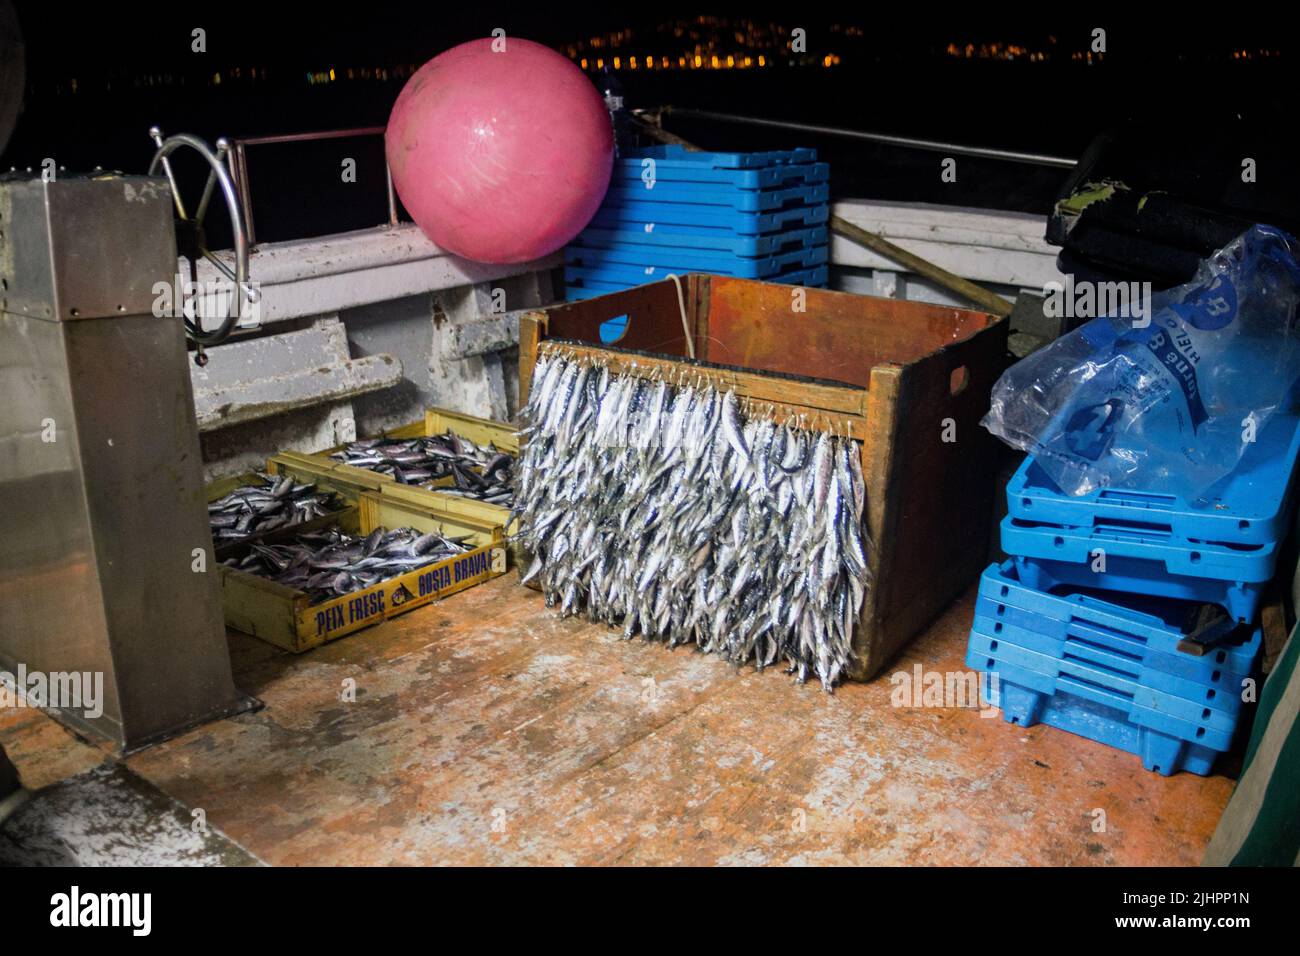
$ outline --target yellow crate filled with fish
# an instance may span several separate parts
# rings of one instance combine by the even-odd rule
[[[290,475],[275,475],[258,472],[248,472],[235,476],[216,480],[206,487],[209,522],[215,553],[219,560],[240,544],[259,540],[269,534],[289,528],[302,532],[312,531],[336,523],[345,512],[352,512],[352,522],[356,521],[356,507],[336,491],[321,487],[314,481],[301,481]]]
[[[304,533],[291,528],[240,545],[219,564],[226,624],[291,652],[302,652],[497,577],[506,571],[506,553],[501,525],[483,522],[446,510],[431,509],[426,501],[415,506],[398,495],[386,496],[367,491],[360,495],[357,509],[348,509],[335,524]]]
[[[267,469],[276,474],[289,474],[336,489],[355,500],[364,491],[387,493],[403,488],[406,503],[428,502],[432,508],[447,509],[478,521],[498,524],[510,532],[513,472],[519,451],[519,438],[510,425],[435,407],[426,411],[423,421],[375,438],[361,439],[317,454],[283,453],[270,459]]]

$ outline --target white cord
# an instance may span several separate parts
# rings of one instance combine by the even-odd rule
[[[666,277],[673,280],[676,286],[682,323],[685,335],[688,353],[691,360],[695,359],[695,351],[692,332],[688,320],[681,280],[676,274],[670,274]]]

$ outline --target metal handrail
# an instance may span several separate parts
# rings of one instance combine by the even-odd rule
[[[384,134],[387,127],[377,126],[241,138],[232,141],[233,170],[236,189],[239,195],[249,246],[257,243],[252,209],[251,188],[248,172],[246,146],[293,143]],[[391,170],[385,158],[385,164],[388,210],[388,226],[398,225],[397,205]]]
[[[657,109],[633,111],[639,115],[671,115],[738,123],[870,141],[890,145],[951,154],[1062,168],[1073,168],[1078,164],[1076,159],[1051,155],[982,147],[827,126],[736,115],[711,111],[667,106]]]

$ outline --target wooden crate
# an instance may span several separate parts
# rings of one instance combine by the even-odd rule
[[[297,654],[506,573],[506,554],[500,525],[486,525],[450,512],[430,514],[429,508],[409,509],[400,502],[384,499],[373,491],[360,496],[359,509],[352,509],[342,518],[342,529],[367,534],[376,527],[412,527],[422,531],[438,531],[449,536],[468,536],[475,549],[411,571],[367,588],[314,605],[305,593],[253,574],[219,564],[226,624]],[[268,544],[295,536],[275,531],[265,539]],[[349,519],[356,519],[356,526],[349,526]]]
[[[834,427],[860,441],[867,492],[868,557],[873,579],[855,635],[856,663],[850,677],[868,680],[976,578],[984,566],[995,480],[996,442],[978,423],[988,408],[991,387],[1006,366],[1007,320],[976,311],[715,276],[689,275],[684,280],[685,317],[673,282],[665,281],[521,315],[520,393],[525,402],[537,354],[553,349],[598,355],[617,369],[648,376],[658,368],[691,364],[718,387],[733,389],[753,407],[806,415],[813,427]],[[626,328],[617,342],[601,344],[601,324],[626,315]],[[688,335],[695,348],[695,361],[688,358]]]
[[[423,488],[403,484],[387,475],[334,461],[329,457],[337,448],[315,454],[285,452],[268,460],[268,471],[292,474],[299,480],[314,480],[323,487],[338,490],[351,501],[359,501],[361,494],[367,491],[400,495],[402,501],[412,504],[427,502],[436,513],[446,509],[484,524],[500,526],[511,534],[509,507],[440,492],[437,487]],[[383,437],[404,438],[444,434],[450,428],[460,435],[479,444],[491,443],[504,452],[518,455],[519,438],[511,425],[443,409],[430,408],[420,422],[387,432]],[[517,561],[519,556],[512,545],[510,552],[512,561]],[[453,480],[449,477],[438,481],[444,486],[452,484]]]

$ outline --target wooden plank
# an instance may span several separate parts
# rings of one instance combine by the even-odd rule
[[[924,259],[881,237],[869,232],[839,216],[831,216],[830,226],[833,231],[922,276],[967,299],[990,313],[1002,317],[1010,316],[1012,303],[1007,300],[960,276],[954,274]]]
[[[711,280],[706,359],[758,371],[771,371],[840,381],[868,388],[873,367],[883,364],[907,365],[977,333],[994,320],[988,314],[964,309],[814,289],[800,289],[715,276]]]
[[[223,609],[226,625],[292,652],[298,652],[297,620],[301,609],[296,604],[300,593],[258,576],[222,565],[220,567]]]
[[[683,326],[677,288],[673,281],[665,280],[586,300],[549,307],[546,311],[545,337],[578,341],[601,345],[601,324],[614,318],[627,317],[623,331],[616,343],[617,347],[684,358],[688,356],[687,334]],[[688,324],[693,328],[694,316],[690,314],[691,298],[690,289],[691,277],[687,275],[683,287],[688,309]]]
[[[395,484],[378,493],[367,493],[362,496],[362,524],[368,531],[379,526],[390,528],[409,526],[422,531],[435,531],[451,536],[468,535],[478,545],[501,540],[505,533],[495,510],[489,514],[468,506],[483,504],[454,497],[434,494],[425,489]]]
[[[527,404],[532,374],[536,361],[539,344],[545,333],[546,325],[546,313],[537,311],[521,314],[520,321],[519,373],[519,404],[521,408]]]
[[[995,487],[997,442],[978,424],[987,407],[989,392],[1005,364],[1007,320],[1001,320],[976,335],[898,370],[892,431],[877,435],[874,468],[877,500],[870,510],[880,509],[877,574],[860,629],[868,653],[852,676],[867,679],[889,664],[904,644],[947,606],[987,565],[987,544]]]

